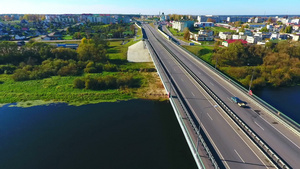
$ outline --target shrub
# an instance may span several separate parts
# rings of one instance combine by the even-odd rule
[[[87,78],[85,81],[85,88],[88,89],[97,90],[98,88],[98,81],[96,79],[92,78]]]
[[[9,64],[7,65],[0,65],[0,74],[4,74],[3,73],[7,74],[11,74],[15,71],[16,67],[16,66]]]
[[[103,68],[104,71],[108,71],[113,72],[117,71],[117,65],[108,63],[104,65]]]
[[[118,88],[116,80],[116,78],[112,76],[106,76],[105,78],[104,76],[105,85],[106,83],[106,88],[113,89]]]
[[[97,73],[97,69],[94,67],[87,67],[89,68],[85,68],[84,71],[86,73]]]
[[[79,75],[80,71],[79,73],[79,70],[78,70],[76,65],[72,63],[68,64],[70,65],[64,66],[57,72],[58,75],[63,76],[74,76]]]
[[[76,88],[82,89],[85,88],[85,81],[79,78],[76,78],[73,82],[73,87]]]
[[[29,72],[25,70],[21,69],[17,69],[13,75],[12,74],[12,79],[15,81],[25,81],[30,79]]]
[[[30,74],[30,79],[34,80],[35,79],[41,79],[49,77],[52,75],[52,72],[48,71],[50,70],[45,70],[37,69],[35,70],[33,70]]]

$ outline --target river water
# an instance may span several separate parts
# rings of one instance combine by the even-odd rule
[[[298,123],[300,123],[300,86],[295,86],[293,87],[270,88],[266,88],[259,90],[253,91],[254,93],[255,94],[270,104],[277,109],[291,118]]]
[[[0,110],[0,169],[48,169],[64,169],[68,168],[77,169],[94,169],[170,169],[181,168],[190,169],[197,168],[177,121],[170,104],[166,102],[160,102],[140,100],[134,100],[115,103],[103,103],[76,107],[63,104],[52,104],[48,106],[37,106],[29,108],[22,108],[3,106]]]

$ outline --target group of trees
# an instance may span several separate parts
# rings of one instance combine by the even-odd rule
[[[231,43],[228,48],[223,48],[215,49],[212,59],[212,64],[217,64],[219,69],[224,70],[226,73],[240,81],[244,86],[248,86],[251,78],[252,73],[254,73],[254,77],[253,84],[254,87],[269,85],[276,86],[280,86],[298,84],[300,81],[300,42],[281,41],[278,43],[268,42],[265,47],[256,45],[245,45],[239,42]]]
[[[84,72],[89,73],[95,73],[105,71],[115,71],[118,69],[116,65],[107,62],[107,54],[106,49],[108,46],[108,42],[96,37],[93,39],[83,39],[77,50],[66,48],[59,48],[43,43],[27,43],[25,46],[19,47],[14,42],[0,42],[0,74],[4,73],[9,74],[13,73],[12,78],[16,81],[20,81],[45,78],[58,75],[61,76],[73,76],[78,75]]]
[[[175,21],[186,20],[195,20],[193,18],[188,16],[189,15],[182,15],[174,14],[170,14],[169,16],[171,21]]]
[[[87,24],[74,26],[67,29],[66,34],[72,35],[74,40],[75,39],[87,38],[89,39],[94,37],[95,36],[102,36],[102,38],[115,38],[132,37],[135,33],[135,29],[134,25],[130,24],[121,23],[117,24],[113,24],[105,25],[102,23],[85,23]]]

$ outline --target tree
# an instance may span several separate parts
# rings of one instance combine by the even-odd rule
[[[262,32],[268,32],[270,31],[266,28],[268,27],[264,27],[259,31]]]
[[[185,40],[189,40],[190,38],[190,31],[188,27],[187,26],[184,30],[184,38]]]
[[[273,23],[273,21],[271,17],[269,17],[267,21],[267,23],[270,23],[268,24]]]
[[[100,44],[97,45],[93,40],[88,40],[84,38],[83,38],[81,42],[81,43],[77,49],[78,54],[79,56],[79,60],[84,61],[90,60],[93,61],[97,62],[100,61],[106,61],[107,57],[106,55],[106,51],[104,45]]]
[[[284,31],[286,33],[291,33],[292,31],[292,26],[287,26]]]

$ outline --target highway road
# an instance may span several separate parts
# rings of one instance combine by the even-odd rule
[[[174,59],[172,55],[159,43],[155,37],[162,38],[155,29],[148,25],[143,25],[149,41],[167,69],[171,74],[174,81],[185,98],[194,114],[197,116],[197,120],[200,121],[201,127],[207,135],[220,158],[225,168],[273,168],[273,164],[269,162],[268,158],[253,144],[241,130],[238,126],[236,126],[222,109],[217,106],[215,106],[216,104],[200,87],[183,69]],[[152,31],[154,35],[153,37]]]
[[[157,38],[162,42],[194,72],[201,80],[205,82],[208,87],[222,100],[257,134],[282,158],[293,168],[298,168],[300,165],[300,137],[284,126],[277,120],[270,116],[268,112],[266,112],[254,103],[247,97],[243,95],[229,82],[217,75],[207,68],[201,63],[180,48],[161,36],[159,33],[152,28]],[[233,96],[237,96],[244,101],[248,103],[249,108],[242,108],[238,106],[229,99]],[[187,94],[191,93],[191,89],[187,89],[187,90],[183,92]],[[201,107],[197,106],[194,110],[201,111]],[[231,136],[225,140],[230,140]],[[219,127],[224,128],[218,124]]]

